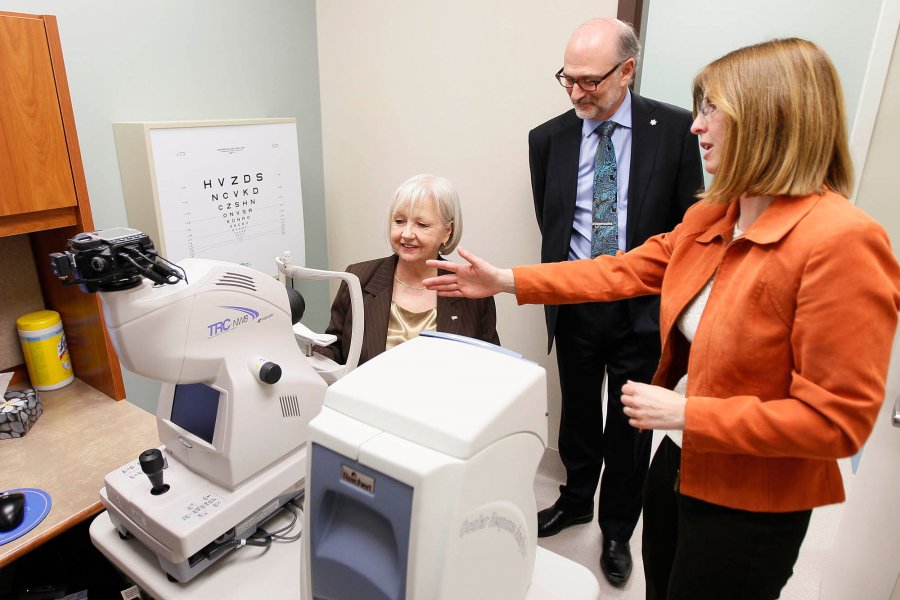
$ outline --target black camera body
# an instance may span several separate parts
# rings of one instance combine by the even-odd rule
[[[68,284],[79,284],[84,292],[119,291],[139,286],[144,276],[156,284],[171,284],[183,279],[183,274],[178,272],[176,267],[158,255],[151,239],[147,234],[132,228],[117,227],[98,231],[80,233],[68,241],[66,252],[50,254],[51,269],[55,275]]]

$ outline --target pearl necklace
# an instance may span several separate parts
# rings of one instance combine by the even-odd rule
[[[425,286],[415,286],[407,283],[403,281],[398,277],[397,277],[395,273],[394,278],[395,280],[402,285],[410,289],[422,291],[427,289]]]

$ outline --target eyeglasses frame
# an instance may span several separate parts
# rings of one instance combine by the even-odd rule
[[[709,98],[704,96],[701,100],[698,106],[698,113],[703,116],[704,119],[706,119],[711,115],[718,110],[717,105],[709,100]]]
[[[596,91],[602,83],[608,79],[615,71],[625,63],[629,59],[624,59],[618,63],[606,73],[596,80],[586,78],[572,79],[572,86],[566,85],[566,83],[570,78],[563,75],[564,67],[561,68],[554,76],[561,86],[567,89],[573,89],[576,84],[582,91],[587,93]],[[595,85],[592,89],[585,89],[581,82],[586,79]],[[561,75],[563,79],[559,79]]]

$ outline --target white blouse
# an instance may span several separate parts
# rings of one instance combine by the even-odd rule
[[[687,306],[676,321],[677,328],[682,333],[689,343],[693,342],[698,327],[715,279],[715,273],[706,284]],[[682,430],[666,430],[666,435],[681,448],[683,435]],[[674,391],[682,395],[686,395],[688,375],[684,374],[674,387]],[[732,241],[740,237],[743,233],[735,222]]]

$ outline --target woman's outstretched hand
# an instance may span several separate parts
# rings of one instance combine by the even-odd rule
[[[432,260],[427,261],[428,266],[449,272],[451,273],[426,279],[422,282],[428,289],[437,291],[438,295],[450,297],[484,298],[502,292],[515,293],[515,286],[513,274],[511,269],[499,269],[486,261],[460,247],[456,250],[466,263]]]
[[[631,426],[644,430],[656,429],[683,430],[685,426],[685,414],[686,398],[680,394],[662,387],[637,382],[629,381],[622,387],[621,401],[624,406],[623,410]]]

